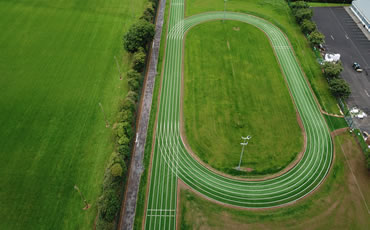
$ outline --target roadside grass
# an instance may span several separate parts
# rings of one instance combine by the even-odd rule
[[[144,170],[142,174],[138,193],[137,204],[135,212],[135,216],[134,225],[133,229],[142,229],[145,206],[146,197],[147,193],[148,179],[149,168],[153,142],[154,128],[157,113],[158,105],[158,101],[159,91],[161,83],[161,76],[162,66],[164,58],[166,39],[167,33],[167,29],[169,10],[170,1],[167,0],[166,3],[163,26],[162,31],[160,48],[158,60],[157,71],[158,73],[155,80],[154,90],[153,93],[152,106],[150,114],[150,119],[148,125],[147,137],[145,146],[144,155]]]
[[[302,131],[298,124],[296,112],[286,84],[278,63],[268,39],[264,33],[255,27],[245,23],[233,21],[214,21],[201,24],[193,28],[188,32],[185,43],[184,80],[184,104],[183,108],[185,132],[189,144],[192,149],[201,159],[212,167],[223,172],[235,175],[257,175],[274,173],[280,171],[296,158],[297,154],[303,150],[303,138]],[[241,152],[241,136],[251,135],[252,138],[245,150],[241,167],[254,170],[250,172],[241,172],[234,169],[238,165]]]
[[[370,175],[365,166],[364,157],[358,144],[353,137],[347,132],[335,137],[336,157],[334,163],[328,177],[317,191],[295,204],[280,208],[261,211],[241,210],[222,206],[209,201],[187,189],[182,189],[181,193],[179,210],[180,210],[179,226],[181,230],[192,229],[367,229],[370,224],[370,220],[368,212],[365,205],[370,203]],[[363,200],[361,193],[365,196]],[[351,164],[351,169],[347,166]],[[355,183],[354,176],[357,178]]]
[[[288,37],[294,49],[300,63],[323,110],[329,113],[339,114],[339,110],[335,98],[331,95],[327,82],[323,76],[315,55],[306,39],[302,33],[294,18],[286,1],[284,0],[229,0],[226,4],[226,10],[250,14],[261,17],[273,23],[281,29]],[[200,0],[186,0],[186,17],[204,12],[213,11],[224,11],[224,1]]]
[[[323,115],[329,127],[330,131],[334,131],[334,130],[343,128],[348,127],[348,125],[343,117],[337,117],[324,114]]]
[[[333,3],[317,2],[308,2],[308,5],[312,7],[329,7],[344,6],[350,6],[351,4],[334,3]]]
[[[84,1],[70,0],[51,1],[41,0],[34,1],[25,0],[21,1],[0,1],[0,75],[0,122],[1,126],[0,137],[0,229],[92,229],[97,210],[96,202],[100,194],[105,164],[113,149],[112,132],[111,128],[117,112],[119,100],[123,98],[127,92],[127,81],[120,81],[114,56],[122,60],[121,69],[125,73],[131,58],[122,50],[122,36],[131,24],[142,12],[146,0],[135,1],[135,6],[131,6],[131,0]],[[84,203],[73,185],[77,185],[92,207],[86,211],[82,210]],[[104,116],[98,103],[103,105],[105,114],[110,124],[110,128],[105,127]]]

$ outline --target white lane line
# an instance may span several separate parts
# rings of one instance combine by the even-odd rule
[[[367,96],[370,97],[370,96],[367,90],[364,90]]]
[[[333,35],[330,35],[332,39],[333,41],[334,39]]]

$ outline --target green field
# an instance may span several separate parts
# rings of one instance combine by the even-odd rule
[[[223,172],[234,174],[241,173],[234,169],[239,163],[241,148],[241,136],[251,135],[252,139],[246,149],[241,166],[253,171],[247,174],[265,174],[278,172],[295,159],[296,155],[303,149],[303,138],[302,131],[298,124],[295,110],[285,80],[268,39],[264,33],[255,27],[242,22],[232,21],[215,21],[199,25],[191,29],[187,35],[185,43],[184,104],[183,108],[186,136],[192,150],[205,162],[211,166]]]
[[[288,37],[307,77],[322,107],[325,111],[330,113],[339,114],[339,110],[335,99],[331,94],[328,87],[328,83],[322,75],[321,70],[314,54],[310,47],[308,42],[304,36],[291,13],[288,5],[285,0],[229,0],[226,4],[226,10],[229,11],[246,13],[255,15],[266,19],[278,26]],[[186,0],[185,16],[187,17],[204,12],[215,11],[224,11],[224,1],[204,0]]]
[[[179,226],[180,230],[201,229],[293,229],[367,229],[370,224],[369,215],[365,205],[370,203],[370,190],[369,175],[364,163],[364,157],[360,148],[353,137],[346,133],[335,138],[336,144],[336,159],[332,169],[328,177],[325,182],[318,191],[308,198],[301,201],[296,204],[282,208],[259,211],[242,210],[229,208],[213,203],[195,194],[187,189],[181,191]],[[357,180],[354,184],[354,176]]]
[[[141,14],[146,0],[135,1],[134,7],[131,0],[86,1],[68,0],[53,1],[39,0],[2,0],[0,4],[0,76],[0,123],[1,127],[0,136],[0,229],[91,229],[96,215],[96,201],[100,191],[105,163],[113,148],[111,137],[112,130],[105,127],[103,114],[98,104],[101,102],[111,126],[116,116],[118,101],[126,95],[126,82],[120,80],[114,57],[123,62],[121,67],[124,72],[128,68],[129,58],[122,50],[121,38],[134,19]],[[73,187],[77,184],[92,207],[87,211],[82,211],[83,203],[79,195]]]

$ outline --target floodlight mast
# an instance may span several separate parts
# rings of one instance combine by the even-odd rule
[[[240,170],[240,168],[242,159],[245,146],[249,145],[248,144],[248,140],[252,138],[252,137],[248,135],[247,137],[241,137],[244,141],[243,143],[239,143],[242,145],[242,149],[240,157],[239,166],[238,164],[237,170],[241,171]]]

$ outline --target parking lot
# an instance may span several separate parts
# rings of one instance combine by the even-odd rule
[[[326,52],[333,53],[337,53],[341,54],[341,59],[344,69],[341,75],[350,85],[352,93],[350,97],[347,101],[349,108],[356,107],[365,112],[368,116],[362,119],[354,118],[354,121],[357,127],[364,131],[370,132],[370,42],[346,10],[342,7],[319,7],[313,8],[314,14],[313,19],[316,23],[318,27],[318,30],[324,34],[326,38],[326,42],[325,46]],[[352,67],[353,62],[359,63],[364,71],[361,73],[356,72]]]

